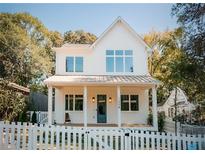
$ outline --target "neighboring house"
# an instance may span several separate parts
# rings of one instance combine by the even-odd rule
[[[160,82],[151,77],[148,72],[148,54],[151,50],[143,40],[123,19],[119,17],[108,28],[93,44],[66,44],[58,48],[54,48],[56,55],[56,74],[43,81],[48,87],[48,123],[51,124],[55,121],[58,124],[63,124],[67,122],[74,124],[83,124],[85,127],[91,125],[106,126],[132,126],[136,127],[141,126],[147,126],[147,119],[149,112],[149,100],[148,91],[152,88],[153,125],[152,129],[157,130],[157,101],[156,90],[157,86]],[[55,111],[52,113],[52,89],[55,88]]]
[[[29,95],[30,91],[30,89],[26,87],[22,86],[12,82],[9,82],[8,86],[14,89],[19,92],[20,92],[25,95]]]
[[[191,113],[191,111],[195,109],[195,105],[194,104],[189,102],[185,93],[185,92],[178,87],[177,88],[177,99],[176,103],[177,109],[177,115],[184,113],[189,113],[187,114]],[[164,104],[160,106],[158,106],[158,111],[160,112],[164,112],[166,117],[171,119],[175,117],[175,90],[172,90],[171,94],[170,95]]]

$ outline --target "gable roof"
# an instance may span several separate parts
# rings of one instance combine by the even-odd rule
[[[52,48],[56,51],[57,51],[57,49],[64,47],[72,48],[83,49],[95,48],[95,47],[110,30],[115,27],[116,24],[120,22],[131,34],[133,34],[134,37],[140,41],[140,43],[141,43],[149,50],[147,50],[149,55],[152,51],[151,47],[146,43],[140,35],[136,33],[134,29],[123,19],[120,17],[118,17],[102,34],[100,36],[93,44],[73,44],[67,43],[60,47],[56,47]]]
[[[177,87],[177,103],[176,101],[177,105],[189,105],[190,103],[188,100],[188,99],[185,93],[181,88]],[[173,106],[174,104],[175,94],[175,90],[174,88],[171,92],[171,93],[166,101],[163,105],[167,104],[169,106]]]
[[[121,22],[126,29],[128,29],[128,31],[130,31],[142,44],[150,50],[152,49],[148,46],[140,35],[136,33],[134,29],[124,20],[120,17],[119,17],[106,29],[100,36],[90,47],[94,48],[101,40],[117,23]]]

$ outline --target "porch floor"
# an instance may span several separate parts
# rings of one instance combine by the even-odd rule
[[[86,126],[91,127],[118,127],[118,125],[116,124],[105,124],[102,123],[98,124],[89,124]],[[152,127],[151,125],[141,124],[122,124],[121,127],[149,127],[147,128]],[[85,125],[82,123],[77,123],[79,124],[73,123],[66,123],[64,124],[58,124],[56,125],[65,126],[78,127],[82,127]]]

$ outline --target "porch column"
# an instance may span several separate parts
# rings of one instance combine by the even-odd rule
[[[50,86],[48,86],[48,125],[52,125],[52,87]]]
[[[84,127],[87,127],[87,86],[84,86],[83,91],[83,111],[84,123]]]
[[[156,87],[155,85],[152,89],[152,108],[153,112],[152,110],[153,114],[153,127],[156,128],[154,129],[158,131],[158,121],[157,106],[157,98]]]
[[[118,127],[121,127],[121,97],[120,86],[117,86],[117,111],[118,123]]]

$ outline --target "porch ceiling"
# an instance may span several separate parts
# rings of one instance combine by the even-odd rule
[[[44,81],[45,84],[50,85],[90,85],[94,85],[98,84],[103,85],[159,85],[160,83],[161,82],[155,79],[150,76],[146,75],[81,75],[77,76],[69,75],[65,76],[59,75],[55,75],[51,77],[50,77]]]

